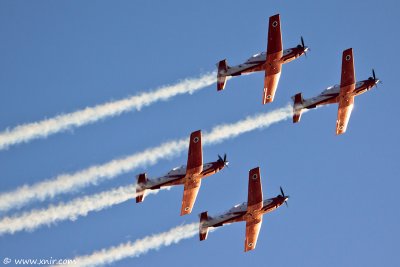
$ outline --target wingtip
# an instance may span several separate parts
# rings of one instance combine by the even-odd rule
[[[194,131],[190,134],[193,135],[197,135],[201,134],[201,129]]]
[[[352,56],[353,54],[353,48],[347,48],[349,49],[345,49],[343,52],[343,57],[345,57],[349,55]],[[350,59],[349,57],[347,60]]]
[[[190,209],[189,211],[187,211],[181,210],[180,216],[183,216],[191,213]]]
[[[262,104],[264,105],[270,103],[274,102],[273,101],[273,99],[271,98],[264,98]]]
[[[250,173],[257,172],[261,171],[260,170],[260,167],[258,166],[249,170]]]
[[[245,247],[244,252],[248,252],[254,250],[255,248],[255,244],[249,243],[250,244],[245,243]]]
[[[277,14],[270,16],[270,19],[278,18],[279,19],[280,18],[280,14],[278,12]]]
[[[343,51],[345,53],[346,52],[350,52],[351,51],[352,53],[353,49],[354,48],[348,48]]]
[[[347,131],[347,127],[343,125],[340,125],[338,121],[337,123],[336,128],[336,135],[340,135],[345,133]]]
[[[264,88],[263,97],[263,102],[262,102],[265,106],[265,104],[273,102],[274,99],[274,95],[272,94],[268,94],[268,89],[266,88]]]
[[[180,216],[183,216],[191,213],[192,211],[193,210],[189,207],[184,207],[182,202],[181,213],[180,211]]]
[[[201,141],[202,134],[201,130],[197,130],[195,131],[190,134],[190,138],[193,142],[197,143],[197,142]]]

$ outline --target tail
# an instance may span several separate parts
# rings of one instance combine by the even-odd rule
[[[205,225],[205,224],[208,220],[208,216],[207,212],[202,212],[200,215],[199,233],[200,241],[205,240],[207,238],[208,232],[208,226]]]
[[[229,67],[228,67],[226,59],[222,60],[218,63],[217,83],[217,90],[219,91],[224,89],[226,84],[226,80],[227,78],[226,74]]]
[[[299,122],[301,117],[303,107],[304,100],[301,93],[299,93],[292,97],[293,101],[294,99],[293,112],[293,123],[295,123]]]
[[[136,193],[136,203],[139,203],[143,201],[145,196],[145,186],[147,182],[147,177],[146,173],[142,173],[137,176]]]

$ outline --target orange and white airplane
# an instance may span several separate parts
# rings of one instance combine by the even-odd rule
[[[294,102],[293,109],[293,123],[299,123],[303,109],[311,109],[323,105],[338,103],[338,112],[336,126],[336,133],[337,135],[345,133],[346,131],[350,116],[353,108],[355,96],[362,94],[369,90],[381,82],[375,75],[375,71],[372,69],[372,76],[365,80],[356,82],[354,66],[353,49],[351,48],[343,51],[342,62],[341,80],[340,85],[331,86],[324,90],[322,93],[315,97],[307,99],[303,99],[302,94],[299,93],[292,97]]]
[[[306,53],[310,49],[304,45],[304,41],[301,36],[301,44],[295,47],[289,49],[283,50],[281,31],[280,14],[269,17],[268,43],[267,46],[267,52],[258,53],[250,58],[242,64],[232,67],[228,66],[226,59],[221,61],[217,64],[218,68],[217,79],[217,90],[219,91],[224,89],[226,84],[226,80],[228,76],[237,76],[259,71],[265,71],[263,100],[263,104],[272,102],[277,88],[281,73],[282,65],[295,59]]]
[[[288,200],[289,196],[286,196],[280,187],[281,194],[276,197],[264,200],[263,201],[263,196],[260,172],[260,168],[258,167],[249,171],[248,202],[236,205],[232,208],[223,214],[211,217],[205,212],[201,213],[200,215],[199,236],[201,241],[206,239],[208,234],[208,227],[219,227],[231,223],[245,221],[246,223],[246,235],[244,247],[245,252],[255,249],[262,222],[263,214],[270,212],[276,209],[284,203],[287,205],[286,201]]]
[[[148,181],[146,173],[138,174],[136,189],[136,203],[141,203],[144,199],[146,190],[153,190],[176,185],[184,185],[183,200],[182,199],[181,215],[185,215],[191,213],[194,204],[201,184],[201,179],[202,179],[218,172],[230,163],[226,160],[226,153],[223,158],[218,155],[218,161],[203,164],[202,145],[202,139],[201,131],[199,130],[191,133],[190,137],[188,155],[187,166],[184,165],[173,169],[163,176],[159,178]]]

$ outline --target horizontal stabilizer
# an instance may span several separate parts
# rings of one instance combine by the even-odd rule
[[[202,212],[200,215],[199,233],[200,241],[205,240],[207,238],[208,232],[208,226],[205,226],[205,222],[209,221],[208,220],[208,216],[207,212]]]
[[[143,201],[144,200],[145,192],[145,186],[147,182],[147,177],[146,173],[142,173],[137,176],[136,191],[136,203],[139,203]]]
[[[304,100],[302,96],[302,93],[299,93],[292,97],[293,101],[294,99],[293,110],[293,123],[296,123],[300,121],[303,108],[303,104]]]

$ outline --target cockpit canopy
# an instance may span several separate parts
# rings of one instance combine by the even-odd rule
[[[256,54],[255,54],[246,61],[248,62],[257,61],[263,58],[265,58],[265,56],[266,52],[261,52]]]
[[[243,202],[243,203],[238,204],[233,207],[224,213],[234,212],[239,211],[243,209],[243,207],[247,206],[247,202]]]
[[[333,86],[331,86],[329,87],[324,90],[323,90],[321,94],[329,94],[335,91],[339,91],[340,90],[340,86],[337,84]]]
[[[168,175],[177,175],[184,174],[186,171],[186,165],[181,165],[183,166],[176,167],[172,169],[172,170],[168,172]]]

